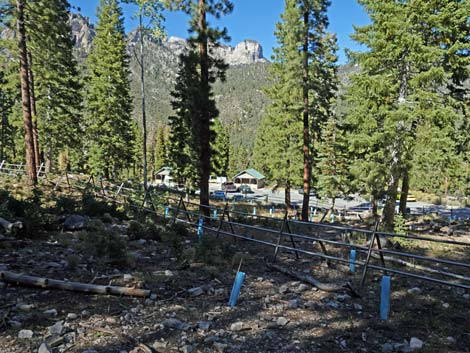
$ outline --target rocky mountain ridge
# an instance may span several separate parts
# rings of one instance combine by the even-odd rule
[[[235,45],[235,47],[222,44],[213,48],[215,56],[223,59],[228,65],[246,65],[256,63],[268,63],[267,59],[263,57],[263,50],[261,44],[255,40],[247,39]],[[79,55],[83,58],[91,49],[93,39],[95,35],[95,29],[89,18],[78,14],[71,14],[71,21],[72,35],[76,45]],[[160,47],[160,49],[169,51],[177,57],[188,47],[187,41],[182,38],[172,36],[161,41],[146,35],[145,40],[146,47],[151,43]],[[137,44],[139,39],[137,30],[133,30],[127,36],[128,48],[131,49]]]

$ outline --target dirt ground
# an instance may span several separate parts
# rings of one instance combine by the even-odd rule
[[[88,283],[144,287],[150,289],[154,295],[150,298],[135,298],[88,294],[2,284],[0,288],[0,353],[65,352],[75,353],[172,352],[282,353],[299,352],[470,352],[470,294],[462,290],[396,276],[392,277],[391,311],[388,321],[379,320],[379,306],[381,273],[371,272],[364,288],[359,288],[360,273],[352,274],[342,270],[329,268],[320,260],[303,256],[298,260],[291,254],[282,252],[277,262],[330,283],[343,283],[350,280],[362,295],[358,299],[345,293],[324,292],[266,267],[265,259],[273,250],[247,241],[235,243],[229,238],[219,238],[232,257],[209,265],[199,262],[182,262],[173,257],[170,247],[159,241],[146,240],[128,241],[128,248],[134,261],[125,265],[113,265],[82,253],[84,239],[81,233],[63,232],[29,240],[0,243],[0,269],[37,276]],[[237,306],[231,309],[227,304],[240,258],[246,277]],[[191,232],[183,241],[183,251],[192,252],[197,245],[197,236]]]

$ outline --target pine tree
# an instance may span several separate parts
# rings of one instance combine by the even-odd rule
[[[362,187],[370,192],[373,201],[385,195],[387,198],[384,210],[384,224],[387,229],[393,229],[393,220],[399,179],[404,176],[407,181],[412,165],[409,161],[413,152],[420,126],[436,126],[442,129],[452,125],[459,117],[456,96],[445,94],[442,88],[459,69],[464,61],[460,57],[461,51],[443,44],[451,37],[444,35],[450,27],[452,32],[460,27],[468,28],[467,20],[463,17],[454,17],[454,14],[463,14],[456,9],[468,9],[468,3],[451,1],[431,2],[422,0],[408,1],[385,1],[359,0],[371,17],[372,24],[362,27],[357,27],[353,39],[369,48],[367,52],[353,54],[353,58],[361,65],[362,72],[352,78],[353,84],[350,91],[351,111],[349,115],[349,121],[353,130],[350,139],[355,162],[354,169],[362,182]],[[449,68],[447,63],[456,63],[457,67]],[[454,26],[448,27],[449,20]]]
[[[318,179],[319,193],[331,199],[332,203],[331,209],[333,210],[335,206],[335,199],[341,196],[345,196],[349,190],[349,175],[347,148],[347,144],[343,132],[344,127],[340,126],[338,119],[334,114],[328,121],[322,132],[322,141],[319,147],[319,161],[318,166],[319,174]]]
[[[28,34],[30,42],[29,49],[30,76],[32,103],[32,110],[35,114],[34,119],[40,132],[39,141],[44,150],[47,170],[50,171],[55,161],[57,162],[60,152],[65,150],[78,152],[81,148],[81,138],[83,134],[83,127],[81,123],[81,109],[82,97],[81,86],[77,64],[73,56],[73,44],[69,19],[70,6],[67,0],[39,0],[30,3],[26,9]],[[36,156],[40,152],[36,151]]]
[[[2,53],[0,53],[0,123],[0,161],[5,160],[12,162],[19,162],[16,156],[20,153],[19,148],[20,146],[17,140],[20,139],[19,133],[21,126],[19,126],[19,120],[15,115],[18,107],[18,103],[21,98],[19,95],[19,87],[18,66],[17,62],[14,58],[15,44],[13,40],[4,38],[0,39],[0,47],[3,48]],[[0,26],[0,31],[2,31],[2,26]]]
[[[285,0],[285,11],[282,15],[282,22],[278,23],[276,34],[279,45],[275,50],[274,62],[271,71],[271,76],[274,83],[267,93],[272,102],[262,129],[258,135],[255,147],[255,163],[268,175],[275,179],[278,185],[286,188],[286,204],[290,207],[290,188],[294,179],[296,184],[300,184],[296,171],[302,170],[304,195],[302,214],[304,220],[308,219],[309,197],[312,180],[312,172],[313,162],[316,156],[322,127],[331,112],[332,100],[336,91],[335,38],[326,32],[328,23],[326,12],[329,2],[317,0]],[[263,159],[280,145],[284,147],[284,151],[270,157],[272,161]],[[303,152],[302,168],[298,163],[296,148]],[[302,140],[302,146],[298,146],[299,133]],[[284,131],[274,132],[270,129],[279,129]],[[270,148],[262,147],[265,142]],[[297,133],[294,128],[300,128]]]
[[[215,175],[220,176],[227,176],[229,165],[230,143],[229,135],[227,130],[222,124],[218,118],[214,120],[213,128],[213,132],[214,140],[212,141],[211,148],[212,152],[211,159],[211,169]]]
[[[131,166],[133,159],[134,134],[131,118],[131,102],[129,82],[129,60],[126,49],[122,12],[116,0],[101,0],[98,10],[98,22],[96,28],[96,34],[92,51],[87,59],[88,70],[86,100],[86,123],[88,144],[87,149],[88,167],[92,173],[106,177],[117,176],[120,171]]]
[[[184,185],[191,187],[198,179],[198,146],[196,141],[198,136],[193,132],[193,115],[197,110],[198,103],[197,101],[200,97],[199,84],[199,77],[197,69],[199,59],[197,53],[192,50],[187,53],[182,55],[176,83],[175,89],[171,94],[173,98],[172,106],[177,115],[169,117],[170,134],[168,156],[170,166],[172,167],[178,184]]]
[[[33,129],[31,106],[30,85],[28,75],[29,70],[28,61],[28,54],[25,21],[25,0],[16,0],[16,13],[17,35],[19,53],[22,106],[24,127],[26,151],[26,170],[29,183],[33,185],[37,184],[36,161],[34,152]]]
[[[200,196],[201,212],[208,213],[208,208],[203,206],[209,205],[209,181],[211,166],[211,150],[210,143],[212,139],[211,134],[211,121],[217,117],[218,113],[212,93],[212,85],[217,78],[224,80],[226,67],[222,59],[215,58],[212,54],[212,47],[217,45],[221,39],[228,40],[226,29],[220,30],[209,26],[206,15],[211,15],[217,18],[233,11],[233,4],[228,0],[178,0],[169,2],[170,7],[182,9],[191,15],[190,26],[190,33],[194,34],[190,39],[190,51],[181,56],[182,67],[194,70],[198,78],[187,86],[193,85],[196,89],[193,95],[193,104],[188,104],[186,108],[189,109],[191,122],[191,147],[196,153],[196,168],[200,190]],[[183,125],[174,123],[171,131],[175,134],[174,127]],[[177,113],[185,115],[187,113]]]

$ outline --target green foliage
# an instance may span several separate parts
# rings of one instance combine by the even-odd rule
[[[79,209],[80,205],[75,199],[70,197],[64,196],[58,196],[56,200],[56,203],[55,208],[57,213],[62,214],[68,214],[76,212]]]
[[[96,257],[102,261],[124,266],[129,264],[130,259],[127,250],[127,242],[120,235],[113,231],[106,228],[106,227],[100,220],[93,220],[87,225],[88,233],[83,233],[82,238],[85,250],[88,254]]]
[[[180,224],[176,223],[167,227],[161,234],[161,240],[170,247],[173,256],[179,259],[181,259],[183,252],[183,242],[184,238],[188,236],[188,231],[185,226]]]
[[[169,165],[174,169],[174,177],[179,184],[190,185],[195,183],[197,179],[197,148],[195,140],[194,132],[192,132],[192,113],[195,108],[195,100],[198,99],[198,90],[197,83],[199,79],[197,71],[197,56],[194,52],[190,52],[186,56],[181,58],[181,66],[179,70],[177,81],[175,87],[175,91],[171,93],[174,99],[172,103],[174,109],[178,115],[169,117],[169,124],[171,131],[168,149],[168,157]]]
[[[80,151],[82,146],[83,128],[81,121],[82,87],[76,61],[73,55],[73,43],[69,18],[70,5],[67,0],[37,0],[29,3],[26,9],[28,44],[32,59],[30,65],[33,77],[37,116],[33,117],[37,122],[39,132],[39,144],[44,150],[46,160],[54,164],[58,161],[59,153],[66,149]],[[76,163],[73,167],[79,167]]]
[[[165,131],[164,127],[160,126],[157,129],[155,145],[154,158],[154,164],[152,170],[155,172],[167,165],[167,150],[168,148],[167,143],[167,139],[165,136]]]
[[[228,0],[183,0],[172,3],[174,7],[182,9],[191,16],[189,32],[193,35],[189,39],[189,49],[180,56],[180,69],[177,84],[172,95],[174,99],[172,103],[178,116],[172,118],[172,127],[173,139],[177,141],[175,133],[181,135],[181,131],[176,133],[175,128],[179,128],[183,131],[189,129],[189,149],[197,158],[188,158],[196,173],[197,181],[201,188],[200,200],[201,204],[208,204],[209,200],[208,185],[211,168],[211,143],[214,139],[211,129],[211,121],[219,115],[213,96],[213,83],[218,79],[225,80],[225,73],[227,66],[222,59],[214,57],[211,46],[216,46],[222,40],[228,40],[227,30],[210,27],[207,21],[207,16],[215,16],[216,18],[229,13],[233,10],[233,4]],[[175,158],[177,166],[181,168],[181,159]],[[178,174],[187,174],[177,170]],[[189,177],[184,181],[187,185]],[[188,101],[183,100],[188,97]]]
[[[351,77],[352,84],[349,90],[348,136],[354,164],[351,169],[360,190],[366,191],[377,200],[386,194],[387,200],[384,212],[385,222],[389,228],[393,225],[394,208],[399,180],[404,174],[420,177],[413,169],[426,167],[442,169],[433,171],[434,187],[460,168],[456,162],[453,144],[455,122],[462,121],[463,105],[465,104],[463,78],[468,71],[470,56],[468,50],[462,50],[463,43],[468,42],[469,29],[463,14],[469,11],[469,3],[450,1],[431,2],[422,0],[413,1],[413,6],[407,1],[392,2],[387,1],[359,0],[371,18],[371,24],[355,28],[354,40],[367,47],[367,51],[351,54],[352,59],[360,65],[361,71]],[[429,136],[438,136],[441,141],[429,143]],[[414,154],[418,159],[416,164],[410,162]],[[418,145],[417,141],[427,141]],[[434,159],[436,153],[441,157]],[[451,170],[444,171],[449,165]]]
[[[98,22],[92,51],[87,59],[88,73],[86,80],[87,85],[86,100],[86,115],[88,162],[88,166],[93,175],[115,176],[125,168],[129,167],[133,161],[134,143],[135,136],[130,115],[132,110],[131,103],[129,79],[129,60],[126,50],[122,11],[116,0],[101,0],[98,12]]]
[[[347,145],[342,128],[339,124],[337,116],[332,115],[328,121],[322,133],[322,141],[319,148],[319,161],[318,166],[319,174],[317,183],[320,194],[333,200],[333,207],[335,198],[346,195],[349,190],[348,184],[350,183],[349,176]]]
[[[93,195],[93,194],[85,192],[82,196],[82,212],[86,215],[92,217],[98,217],[108,213],[109,214],[117,214],[117,212],[115,204],[109,204],[106,202],[101,200],[97,200]]]
[[[213,133],[215,137],[211,145],[212,154],[211,159],[212,167],[211,165],[212,173],[218,176],[226,176],[229,168],[229,164],[230,144],[229,135],[227,130],[222,124],[218,118],[214,119],[213,128]]]
[[[257,134],[253,159],[255,166],[278,186],[289,187],[302,184],[304,161],[303,151],[304,145],[303,133],[304,129],[303,113],[309,113],[307,128],[313,141],[319,141],[323,124],[331,113],[332,100],[334,96],[336,83],[335,54],[335,38],[326,32],[327,22],[326,11],[328,1],[308,1],[286,0],[284,13],[275,33],[279,46],[274,51],[274,61],[270,70],[272,85],[266,92],[271,101]],[[314,157],[317,153],[316,145],[307,140],[305,148],[309,149],[309,155]],[[309,75],[304,77],[304,55],[307,55],[309,63],[308,67]],[[308,41],[307,52],[303,52],[299,44]],[[308,106],[304,108],[304,98],[305,92],[309,99]],[[308,14],[309,21],[304,23],[304,14]]]
[[[128,235],[130,240],[140,239],[144,237],[144,227],[139,221],[131,220],[128,227],[127,232]]]
[[[229,246],[227,242],[221,241],[209,235],[204,235],[198,242],[195,248],[194,256],[193,261],[202,262],[208,265],[216,266],[225,265],[232,259],[234,252],[230,245]]]

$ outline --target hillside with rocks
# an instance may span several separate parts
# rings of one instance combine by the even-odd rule
[[[213,49],[215,56],[222,58],[230,65],[228,70],[226,83],[218,82],[215,86],[215,95],[222,122],[228,127],[231,135],[232,144],[251,147],[254,142],[257,127],[264,111],[267,100],[262,91],[267,84],[267,69],[270,63],[263,55],[263,47],[255,40],[244,40],[233,47],[226,45],[221,45]],[[187,40],[176,37],[170,37],[161,41],[150,36],[145,36],[145,63],[147,98],[147,112],[149,119],[150,137],[154,133],[158,124],[164,124],[172,113],[170,93],[174,86],[177,74],[179,55],[188,47]],[[71,18],[72,34],[76,44],[76,54],[79,61],[83,63],[92,46],[95,30],[89,19],[79,14],[73,14]],[[129,53],[131,60],[131,86],[135,109],[134,114],[135,118],[140,122],[140,68],[134,53],[139,49],[138,38],[138,31],[134,30],[129,33],[127,39]]]

